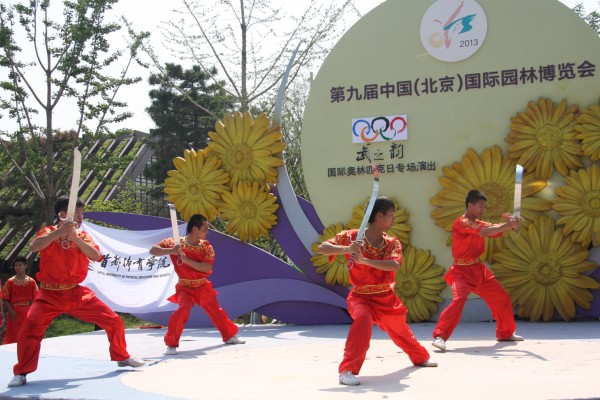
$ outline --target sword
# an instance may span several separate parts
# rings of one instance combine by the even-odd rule
[[[374,206],[374,203],[377,198],[379,189],[379,175],[378,170],[375,163],[373,165],[373,175],[374,179],[373,188],[372,192],[371,197],[365,211],[359,230],[357,234],[356,241],[362,241],[366,228],[369,219]],[[347,268],[348,270],[352,269],[354,261],[354,254],[352,254],[350,260],[348,261]]]
[[[517,219],[522,218],[520,217],[521,207],[521,193],[522,189],[523,169],[522,165],[517,164],[516,167],[515,185],[514,202],[514,211],[513,216]]]
[[[174,205],[174,204],[169,203],[168,205],[170,214],[172,229],[173,238],[175,243],[175,245],[180,245],[180,239],[178,223],[176,213],[176,209]],[[182,261],[180,257],[178,257],[178,261],[179,265],[182,265]]]
[[[76,147],[73,152],[73,171],[71,183],[69,196],[69,200],[66,215],[66,221],[73,222],[74,218],[78,195],[79,185],[81,170],[81,153]]]
[[[522,187],[523,169],[522,165],[517,164],[516,167],[515,189],[514,198],[514,218],[520,218],[521,204],[521,191]]]

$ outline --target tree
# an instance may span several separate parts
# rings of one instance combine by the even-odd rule
[[[158,182],[163,182],[167,175],[167,171],[173,168],[172,158],[183,155],[183,150],[187,148],[201,149],[207,146],[209,131],[214,131],[215,116],[220,118],[233,110],[233,101],[222,88],[222,83],[211,83],[211,78],[217,73],[214,68],[205,73],[200,66],[194,66],[190,69],[185,69],[180,65],[166,63],[164,69],[166,76],[159,74],[151,74],[149,80],[150,84],[159,88],[151,90],[149,94],[152,102],[147,111],[157,127],[150,130],[150,142],[155,152],[156,160],[145,169],[145,176]],[[194,105],[199,103],[206,109],[211,111],[212,115]]]
[[[593,11],[587,14],[585,9],[582,3],[578,3],[573,7],[573,11],[588,23],[593,30],[600,36],[600,13],[597,11]],[[600,1],[598,4],[600,5]]]
[[[208,72],[216,65],[225,77],[225,85],[212,75],[213,81],[224,89],[236,102],[242,112],[248,110],[251,103],[261,99],[275,97],[275,92],[294,47],[300,46],[295,64],[289,80],[288,86],[299,76],[322,60],[342,31],[346,15],[352,8],[352,0],[338,0],[327,6],[320,0],[306,0],[306,8],[295,17],[293,9],[287,15],[270,0],[221,0],[207,6],[206,1],[181,0],[184,6],[179,12],[181,20],[167,22],[164,32],[165,38],[172,52]],[[145,47],[153,60],[153,65],[165,75],[152,48]],[[299,2],[286,2],[287,9],[298,6]]]
[[[5,118],[4,129],[10,123],[15,125],[14,131],[0,130],[0,164],[11,165],[11,189],[15,193],[31,192],[35,195],[33,202],[44,212],[45,223],[52,223],[53,205],[61,190],[68,187],[71,171],[72,149],[81,144],[91,143],[97,136],[110,133],[110,124],[121,122],[131,116],[126,112],[118,112],[127,104],[117,100],[116,96],[120,87],[138,82],[141,78],[127,78],[128,68],[135,59],[140,42],[144,37],[130,32],[133,39],[127,52],[123,50],[111,51],[110,38],[120,30],[120,24],[105,22],[106,14],[118,0],[74,0],[54,3],[49,0],[30,0],[8,5],[0,2],[0,70],[5,78],[0,83],[0,118]],[[69,122],[73,133],[57,141],[58,124],[53,117],[59,106],[64,104],[73,109],[74,120]],[[125,60],[121,71],[116,78],[110,75],[117,61]],[[115,158],[101,162],[118,162]]]

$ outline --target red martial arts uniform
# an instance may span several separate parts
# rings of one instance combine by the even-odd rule
[[[394,271],[384,271],[353,261],[353,266],[349,271],[350,281],[353,286],[347,298],[348,310],[353,320],[345,345],[343,360],[339,366],[339,372],[350,371],[358,376],[370,344],[373,323],[388,334],[394,343],[404,351],[415,366],[427,361],[430,357],[427,351],[416,339],[406,322],[406,308],[394,292],[395,275]],[[384,233],[382,245],[378,248],[371,245],[365,237],[362,248],[362,253],[365,258],[381,260],[395,260],[400,263],[402,259],[402,247],[399,240]],[[349,246],[356,238],[358,230],[354,229],[341,232],[327,242],[336,245]],[[351,255],[345,255],[349,261]]]
[[[453,242],[452,251],[454,263],[444,277],[447,283],[452,287],[453,297],[452,302],[441,314],[433,333],[433,337],[441,337],[444,341],[448,340],[459,321],[469,293],[473,292],[482,298],[491,309],[492,315],[496,322],[496,337],[501,340],[510,338],[516,330],[513,308],[509,295],[497,280],[490,270],[478,259],[485,252],[485,237],[478,234],[483,228],[497,226],[488,222],[477,220],[473,221],[461,215],[453,224],[452,231]],[[501,233],[490,237],[500,237]]]
[[[4,301],[9,303],[17,315],[12,320],[7,312],[7,326],[4,344],[16,343],[19,331],[22,324],[25,319],[33,301],[36,297],[38,293],[38,287],[34,279],[28,276],[22,281],[13,276],[6,283],[2,291],[2,297]]]
[[[164,338],[167,347],[178,347],[180,338],[195,303],[204,309],[212,323],[219,331],[224,342],[236,335],[239,328],[230,320],[225,311],[220,306],[217,300],[217,292],[213,289],[212,283],[206,279],[212,272],[208,273],[197,271],[187,264],[181,262],[177,256],[170,254],[174,267],[179,279],[175,287],[176,293],[167,300],[178,304],[178,309],[171,315],[168,325],[168,330]],[[180,244],[182,250],[188,258],[192,260],[213,265],[215,253],[209,241],[201,239],[198,246],[189,245],[183,237]],[[172,238],[166,238],[156,246],[163,248],[172,248],[176,245]]]
[[[88,257],[72,242],[63,243],[63,238],[59,238],[40,251],[40,270],[36,276],[40,284],[40,291],[33,303],[19,333],[17,343],[17,352],[18,360],[13,369],[15,375],[22,375],[30,373],[37,369],[42,338],[53,319],[59,315],[64,313],[85,321],[96,324],[106,331],[110,345],[109,350],[112,361],[120,361],[131,358],[126,349],[124,325],[121,318],[98,298],[93,291],[86,287],[78,284],[85,279],[88,272]],[[85,231],[79,231],[77,235],[87,243],[98,249],[92,238]],[[46,226],[37,233],[36,238],[47,234],[57,229],[57,226]]]

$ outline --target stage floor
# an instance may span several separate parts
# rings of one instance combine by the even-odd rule
[[[224,345],[215,329],[185,329],[178,355],[164,356],[163,329],[127,330],[128,352],[148,361],[148,365],[139,369],[118,368],[115,362],[109,361],[107,339],[103,331],[43,340],[38,370],[28,376],[28,384],[18,388],[5,388],[12,377],[12,366],[16,360],[16,345],[0,346],[1,389],[0,398],[141,400],[168,399],[245,399],[376,399],[399,398],[406,399],[485,400],[584,399],[600,399],[600,321],[536,323],[518,321],[517,333],[526,337],[524,342],[496,342],[495,337],[495,323],[489,322],[460,324],[447,344],[449,350],[443,354],[431,346],[433,323],[411,324],[414,334],[439,364],[439,368],[421,368],[412,366],[407,356],[380,330],[375,329],[368,354],[360,375],[361,385],[352,387],[338,384],[337,368],[342,356],[348,325],[326,326],[260,325],[240,327],[239,337],[248,341],[242,345]]]

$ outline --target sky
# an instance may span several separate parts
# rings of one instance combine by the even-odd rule
[[[136,31],[151,31],[152,46],[156,49],[161,49],[161,34],[158,29],[161,22],[171,19],[179,19],[173,11],[174,7],[180,7],[181,3],[177,0],[166,1],[162,0],[121,0],[116,5],[112,13],[112,18],[117,18],[123,14],[131,23]],[[132,118],[125,121],[126,127],[147,133],[155,125],[145,110],[151,103],[148,94],[150,87],[147,82],[150,71],[136,66],[130,70],[130,76],[142,76],[142,81],[130,87],[124,87],[119,91],[118,100],[128,102],[128,110],[134,114]],[[579,3],[583,3],[586,13],[595,10],[600,11],[600,0],[559,0],[570,9]],[[385,0],[355,0],[356,11],[363,16]],[[67,121],[72,121],[72,116],[61,118],[61,113],[66,113],[62,109],[57,112],[55,128],[64,129],[71,129]],[[306,0],[273,0],[274,4],[280,2],[287,7],[295,6],[303,9],[302,3],[306,4]],[[180,62],[166,56],[163,62]],[[8,121],[4,120],[2,129],[7,129],[6,125]],[[14,3],[18,0],[7,0],[7,4]],[[355,15],[354,22],[358,19],[358,15]],[[316,74],[316,70],[311,72]]]

